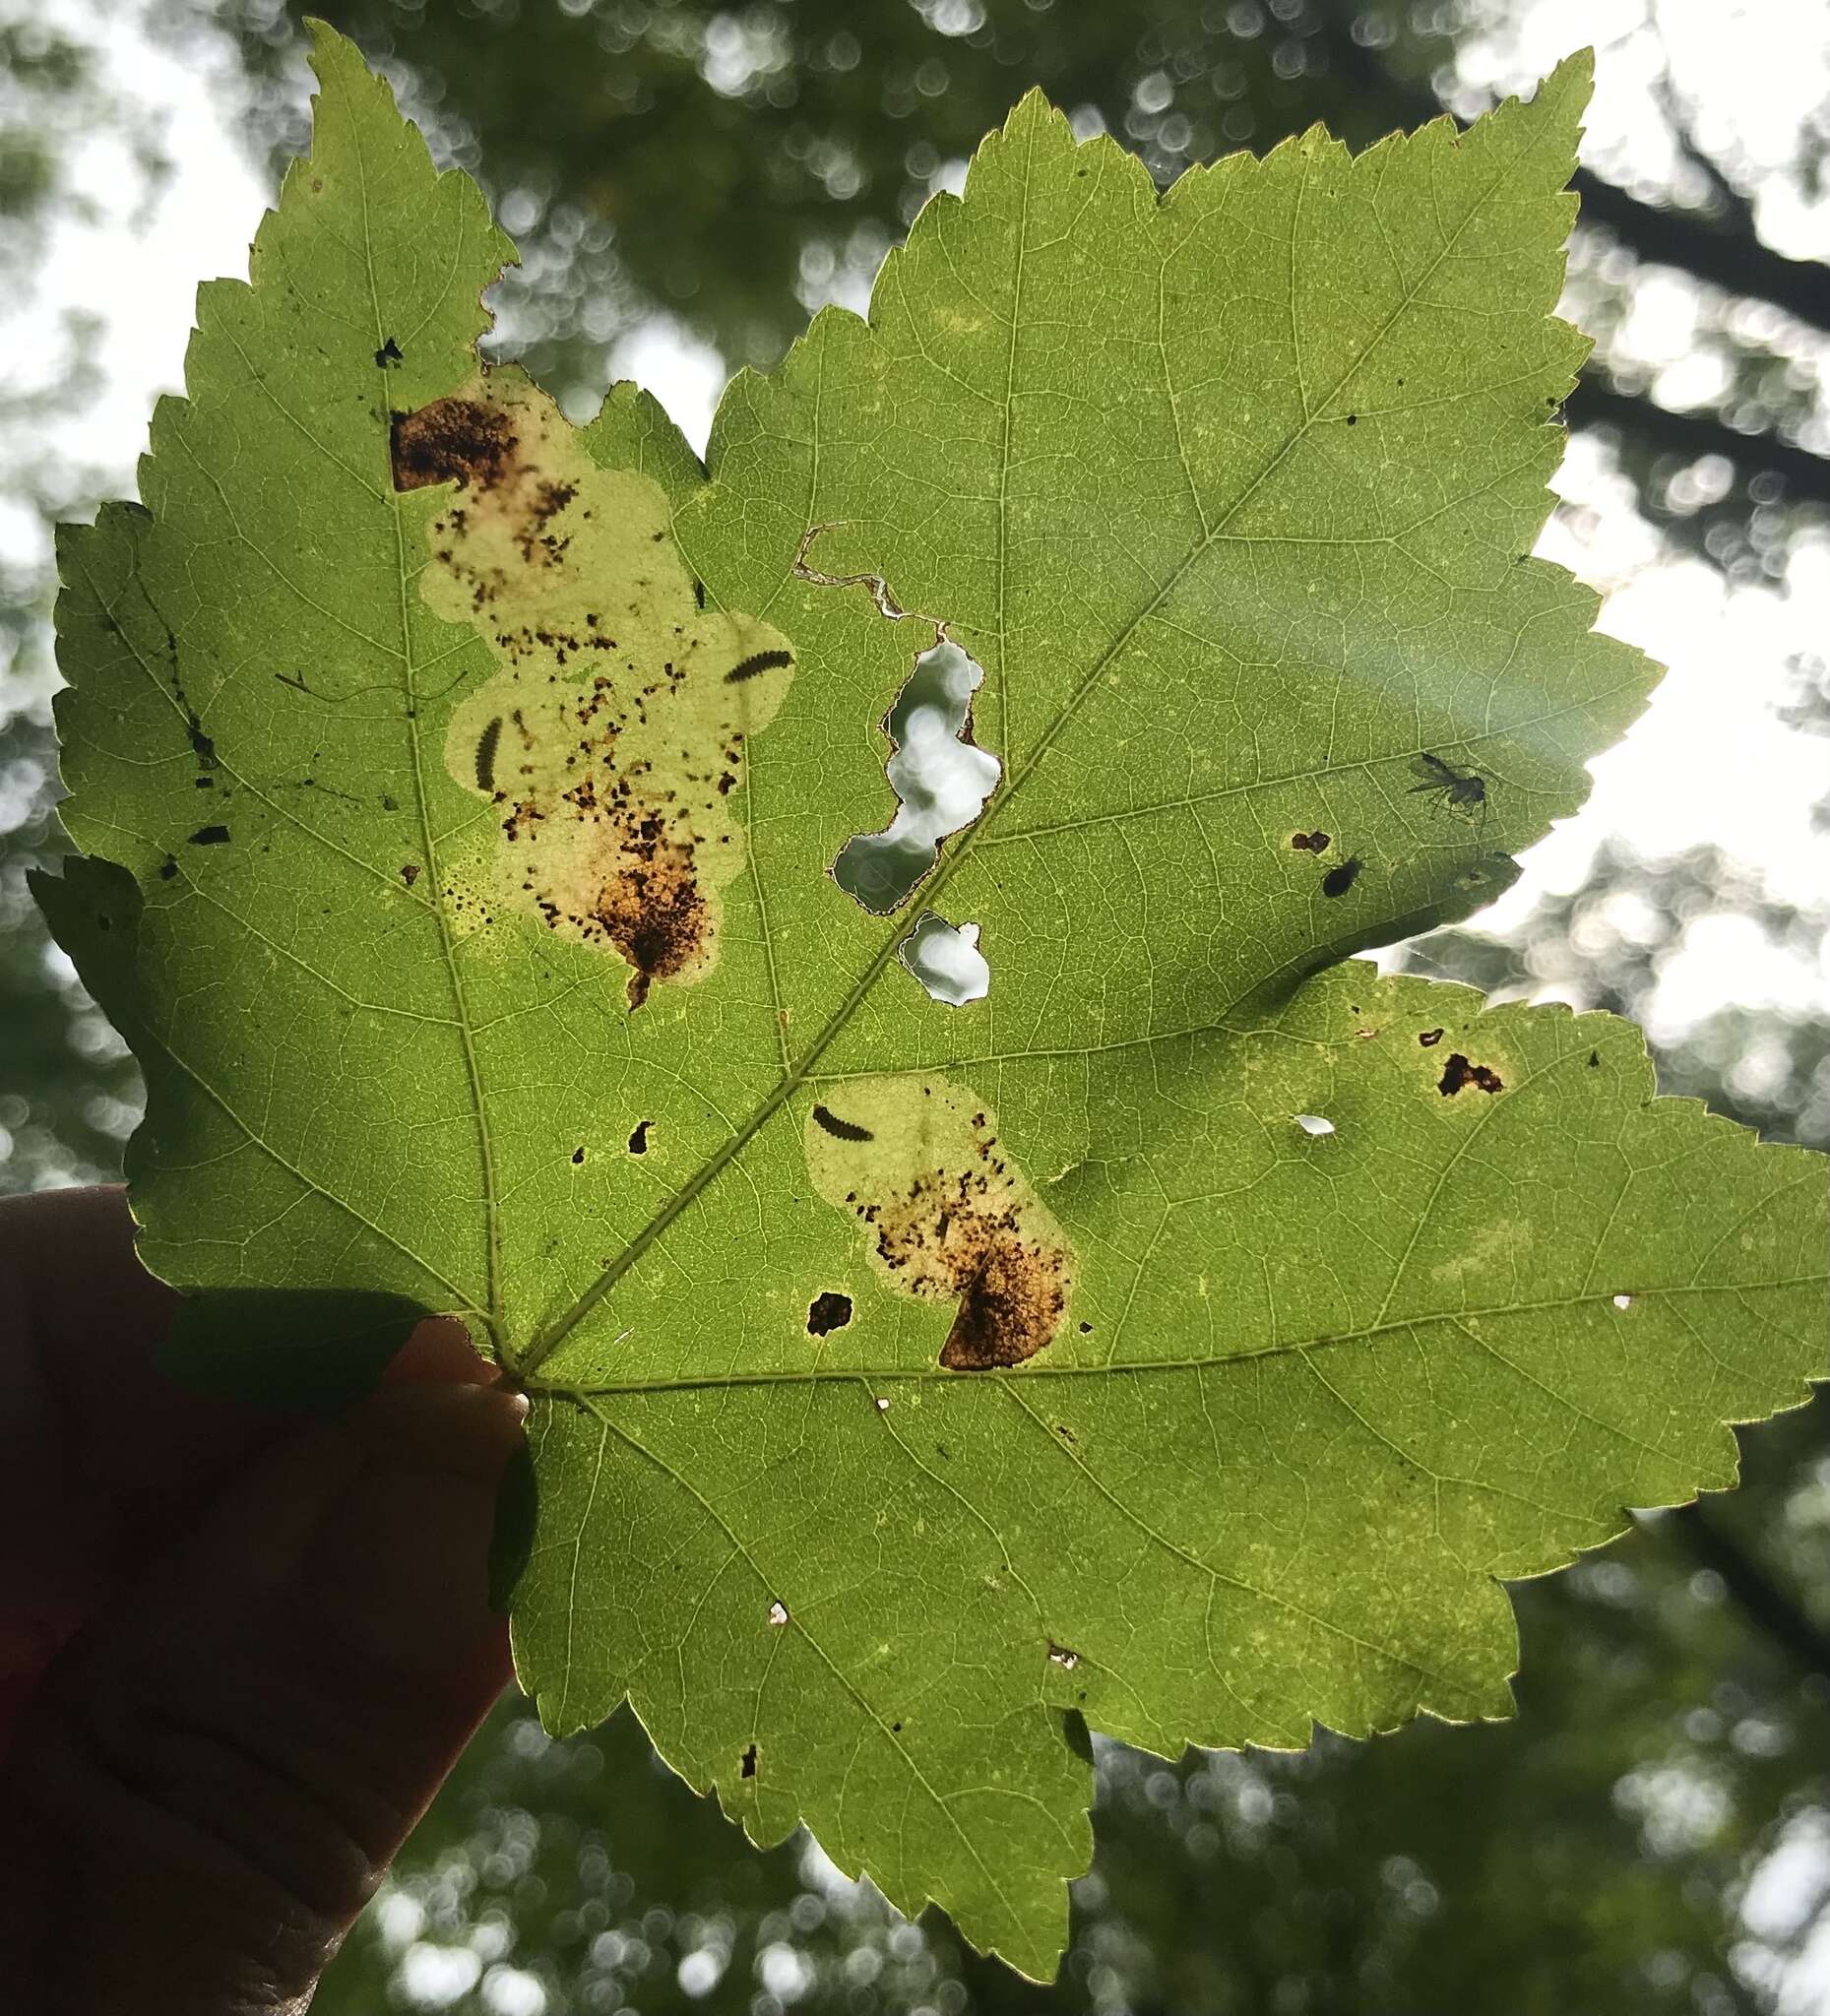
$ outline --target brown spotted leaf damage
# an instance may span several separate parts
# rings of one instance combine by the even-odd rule
[[[1448,1058],[1437,1088],[1442,1097],[1453,1097],[1470,1085],[1488,1094],[1496,1094],[1503,1090],[1503,1080],[1489,1064],[1473,1062],[1465,1055],[1455,1051]]]
[[[1062,1228],[1001,1146],[992,1112],[969,1091],[934,1076],[899,1076],[847,1082],[843,1088],[843,1132],[829,1124],[839,1105],[807,1109],[802,1137],[814,1184],[824,1199],[852,1217],[863,1232],[872,1264],[892,1289],[919,1299],[955,1303],[954,1319],[939,1353],[939,1364],[956,1371],[978,1371],[1021,1364],[1053,1342],[1064,1324],[1073,1283],[1073,1255]]]
[[[668,505],[659,485],[635,472],[599,469],[556,407],[517,370],[485,370],[464,394],[392,418],[391,441],[397,489],[453,486],[425,508],[429,563],[419,573],[420,592],[437,615],[469,625],[489,649],[496,670],[465,681],[449,718],[444,752],[450,777],[493,811],[473,847],[455,851],[447,900],[466,917],[519,911],[551,933],[604,950],[628,967],[627,1004],[639,1009],[656,983],[696,981],[715,965],[724,891],[742,869],[745,836],[736,816],[750,741],[777,713],[794,670],[794,651],[781,632],[741,614],[704,608],[671,535]]]

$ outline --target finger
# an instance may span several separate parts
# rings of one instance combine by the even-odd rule
[[[162,1559],[56,1664],[24,1721],[0,1806],[6,1864],[34,1876],[0,1893],[0,1973],[38,1987],[33,2007],[253,2012],[287,2010],[309,1989],[390,1858],[509,1675],[505,1631],[486,1604],[486,1555],[497,1479],[520,1436],[524,1403],[500,1391],[459,1383],[388,1387],[336,1425],[313,1429],[261,1458],[189,1540]]]
[[[0,1199],[0,1742],[26,1690],[117,1573],[120,1560],[153,1543],[245,1452],[260,1426],[240,1410],[183,1393],[157,1371],[153,1354],[177,1299],[137,1262],[125,1192],[116,1186]]]
[[[29,1458],[53,1441],[60,1470],[114,1495],[157,1486],[162,1480],[220,1468],[245,1444],[253,1422],[243,1410],[184,1393],[157,1370],[153,1354],[177,1306],[176,1293],[144,1270],[133,1251],[134,1228],[123,1187],[60,1191],[0,1199],[0,1372],[10,1401],[7,1459]]]
[[[55,1652],[108,1592],[192,1522],[224,1480],[255,1450],[295,1428],[293,1421],[188,1389],[162,1373],[155,1358],[179,1297],[138,1263],[126,1191],[113,1186],[0,1199],[0,1750],[25,1698]],[[461,1323],[421,1323],[387,1371],[388,1379],[488,1380],[492,1370],[476,1355]]]

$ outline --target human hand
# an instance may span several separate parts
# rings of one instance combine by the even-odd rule
[[[297,1425],[181,1391],[154,1369],[153,1352],[176,1299],[135,1261],[124,1191],[97,1189],[0,1199],[0,1522],[7,1551],[0,1614],[0,2004],[33,2012],[271,2016],[300,2010],[381,1873],[510,1675],[505,1625],[486,1606],[486,1560],[496,1482],[522,1432],[525,1403],[497,1388],[456,1324],[422,1324],[378,1391],[336,1422]]]

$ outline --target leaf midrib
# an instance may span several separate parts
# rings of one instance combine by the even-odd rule
[[[996,1368],[972,1376],[994,1384],[1014,1379],[1070,1379],[1195,1372],[1311,1354],[1436,1326],[1555,1312],[1611,1303],[1617,1293],[1652,1304],[1681,1296],[1782,1292],[1824,1286],[1826,1275],[1814,1274],[1749,1284],[1726,1282],[1641,1287],[1632,1284],[1574,1295],[1466,1309],[1434,1311],[1253,1349],[1170,1358],[1160,1357],[1078,1363],[1036,1357],[1018,1370]],[[803,1388],[864,1382],[880,1387],[959,1383],[961,1374],[935,1363],[911,1366],[822,1364],[815,1366],[680,1374],[582,1385],[544,1386],[531,1379],[528,1390],[579,1401],[667,1392],[725,1391],[750,1387],[785,1386]],[[1770,1195],[1757,1209],[1772,1204]]]
[[[1405,315],[1498,189],[1527,163],[1546,136],[1539,133],[1495,173],[1430,260],[1414,277],[1387,317],[1323,395],[1191,547],[1143,607],[1113,636],[1015,768],[1008,772],[973,826],[952,847],[920,893],[923,909],[934,910],[959,869],[974,858],[1112,662],[1304,439]],[[801,1055],[745,1121],[660,1209],[562,1314],[538,1330],[521,1354],[503,1354],[506,1361],[526,1382],[804,1086],[816,1065],[866,999],[908,934],[908,919],[894,918],[872,958]],[[1305,156],[1297,202],[1313,171],[1313,156]],[[1000,549],[1000,606],[1004,587]],[[1298,251],[1293,235],[1293,270]],[[1027,182],[1024,232],[1028,227]],[[1237,1001],[1219,1010],[1223,1017]]]

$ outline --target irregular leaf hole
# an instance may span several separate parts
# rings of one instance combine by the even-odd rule
[[[978,948],[978,926],[974,922],[955,927],[934,912],[923,913],[900,948],[900,958],[932,998],[957,1008],[988,994],[990,979],[988,964]]]
[[[1632,1304],[1632,1296],[1623,1292],[1612,1295],[1612,1304],[1615,1309],[1624,1311],[1630,1308]]]
[[[822,1337],[849,1324],[852,1314],[852,1302],[850,1296],[838,1292],[826,1291],[818,1294],[810,1304],[806,1322],[807,1333],[817,1337]]]
[[[921,654],[883,724],[896,747],[885,768],[899,806],[888,828],[880,834],[854,836],[840,852],[831,871],[841,887],[872,914],[888,914],[901,907],[935,863],[941,840],[973,823],[1001,775],[998,760],[972,742],[969,721],[973,694],[985,677],[982,668],[954,643],[944,642]]]
[[[752,1741],[743,1752],[740,1759],[740,1778],[747,1780],[756,1777],[758,1751],[756,1743]]]
[[[789,1621],[789,1610],[778,1599],[771,1604],[768,1614],[768,1622],[773,1627],[780,1628],[786,1626]]]
[[[638,1123],[629,1136],[627,1145],[629,1154],[638,1156],[644,1155],[648,1148],[648,1135],[653,1122],[647,1118]]]
[[[1080,1663],[1080,1655],[1072,1649],[1050,1641],[1048,1649],[1049,1662],[1064,1670],[1073,1670]]]
[[[1437,1088],[1442,1097],[1454,1097],[1466,1087],[1474,1086],[1490,1096],[1504,1090],[1503,1081],[1490,1065],[1473,1062],[1460,1052],[1450,1054]]]

